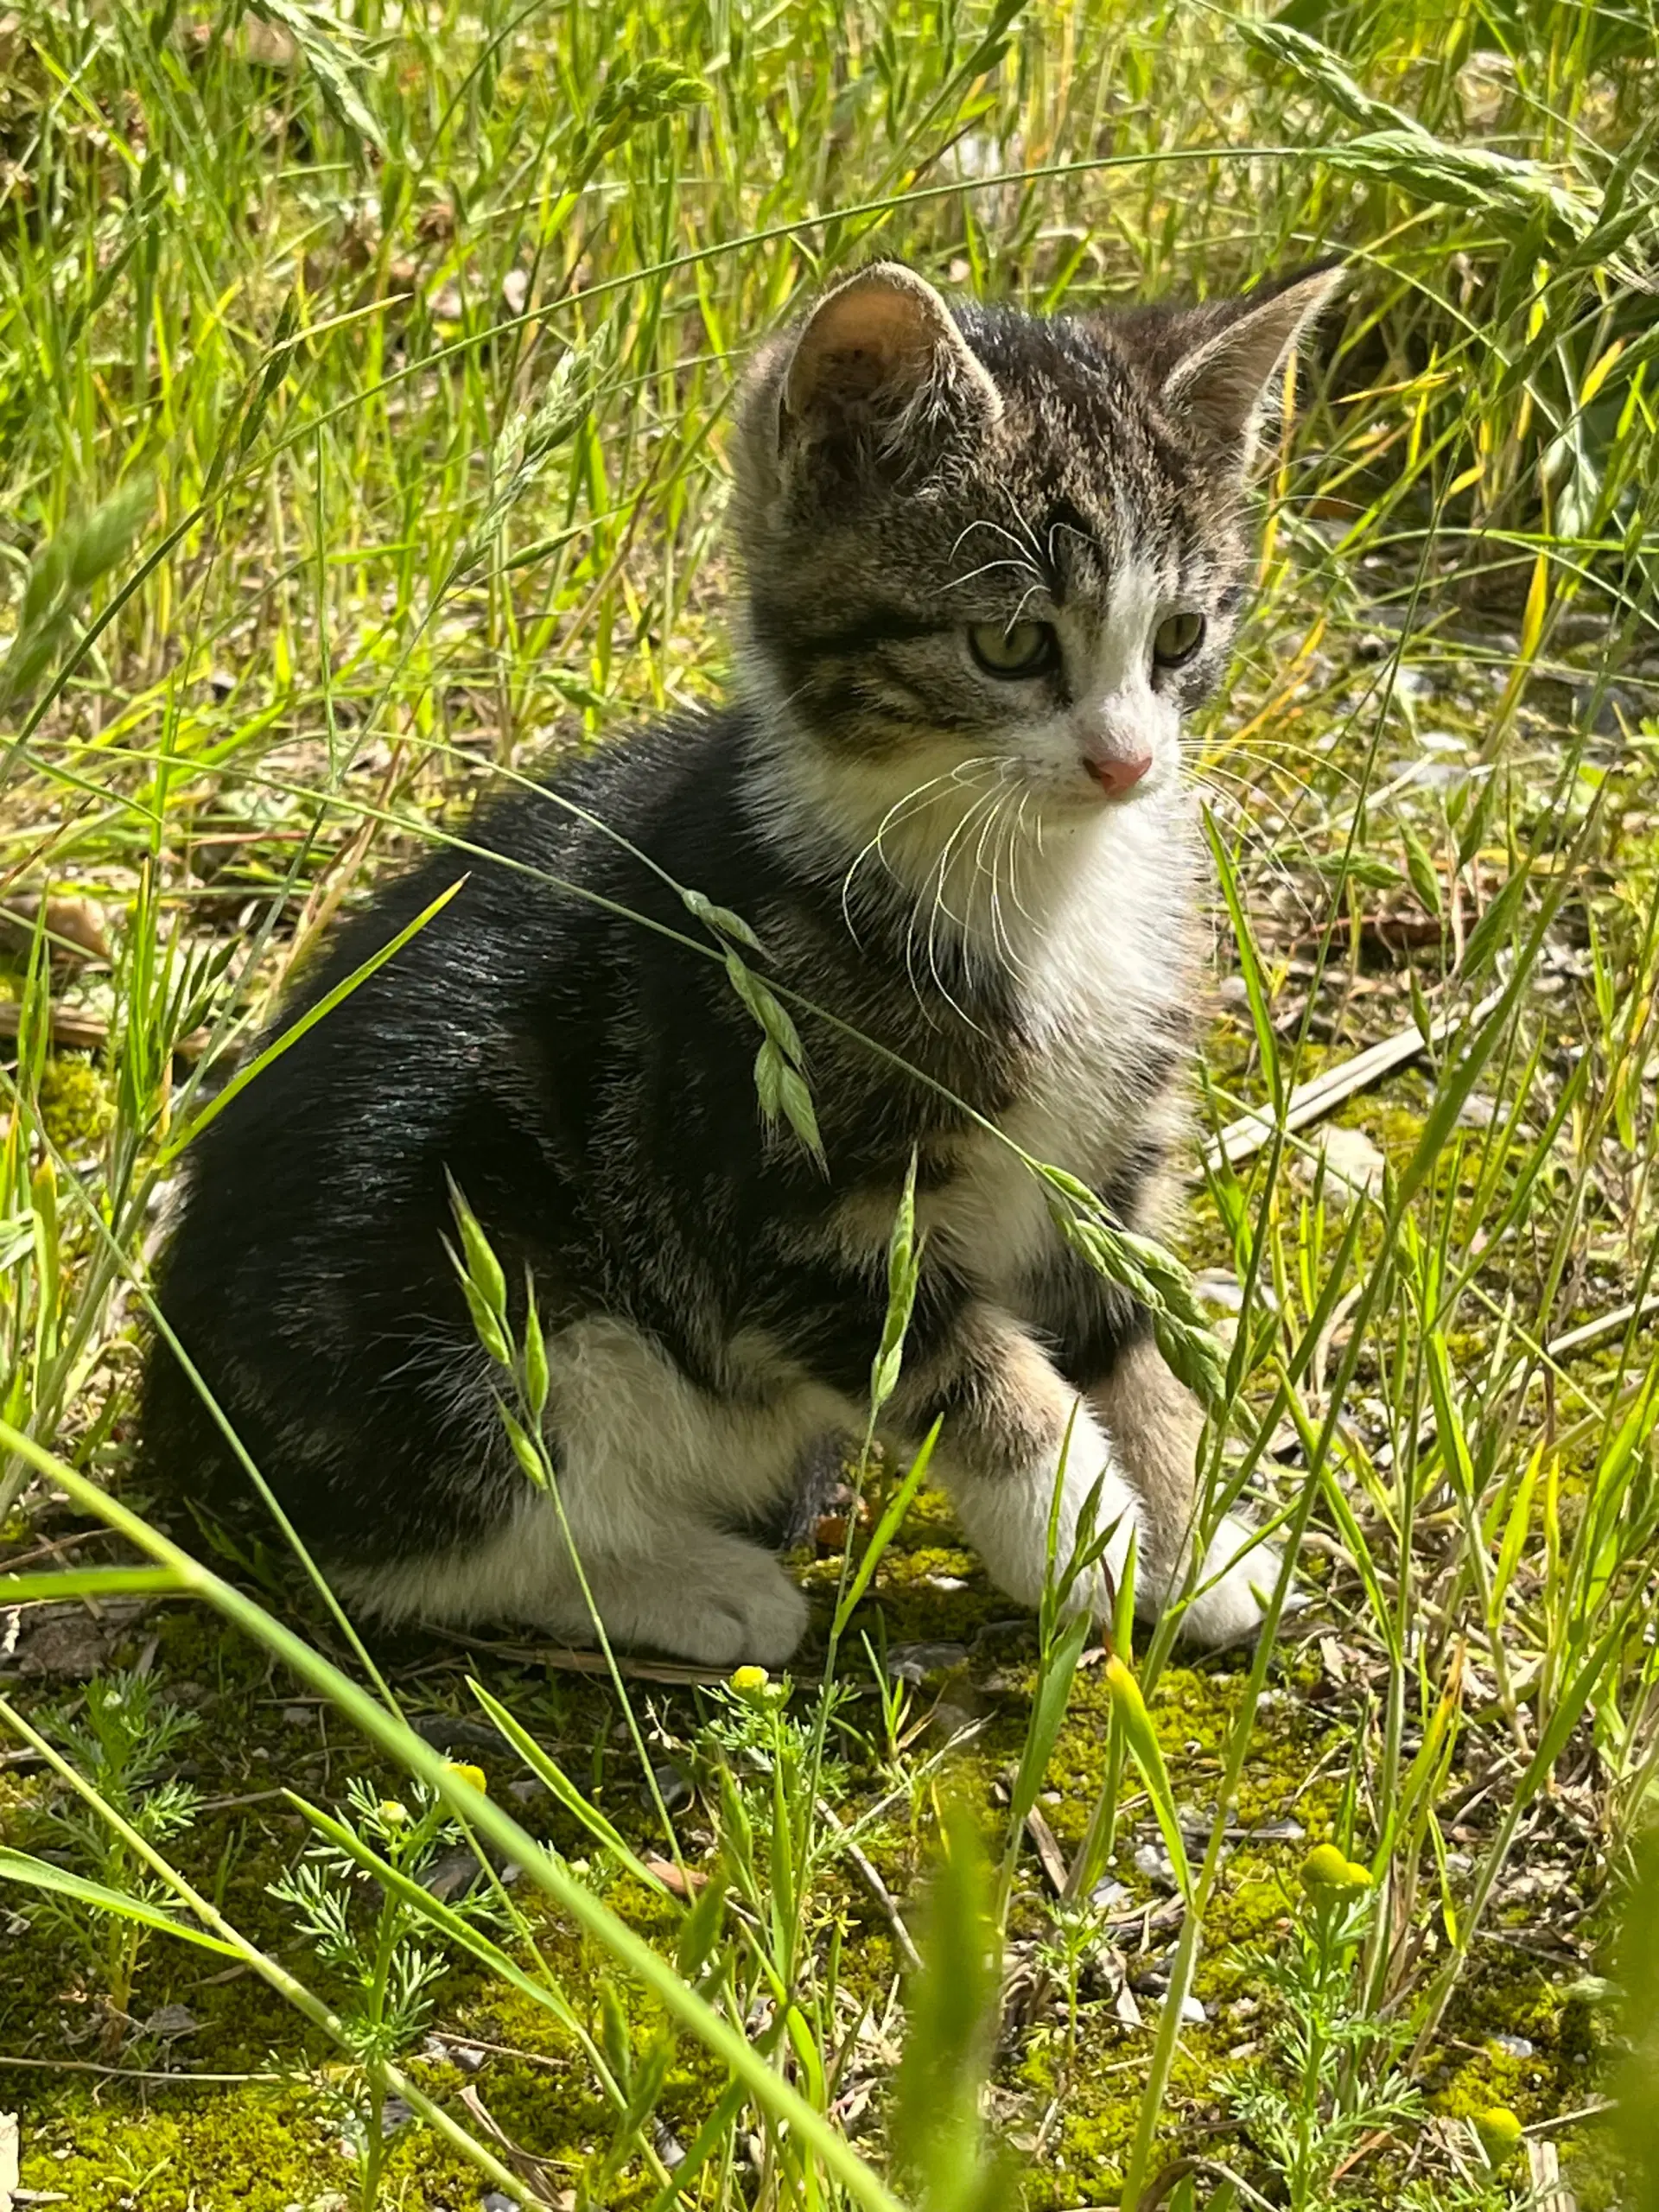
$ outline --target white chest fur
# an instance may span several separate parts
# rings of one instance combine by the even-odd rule
[[[1149,1070],[1168,1058],[1173,1016],[1191,1001],[1196,873],[1189,825],[1176,802],[1116,809],[1070,830],[1050,831],[1005,912],[1007,928],[1001,955],[1015,988],[1031,1048],[1026,1089],[1001,1120],[1003,1132],[1026,1153],[1102,1187],[1135,1154],[1145,1137]],[[950,1240],[957,1259],[989,1296],[1007,1298],[1055,1236],[1041,1189],[1010,1149],[987,1134],[969,1140],[961,1173],[929,1207],[937,1230]]]

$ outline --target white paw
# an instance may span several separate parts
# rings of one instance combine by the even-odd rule
[[[1252,1540],[1252,1532],[1243,1523],[1229,1516],[1218,1529],[1196,1583],[1198,1593],[1184,1608],[1177,1630],[1182,1641],[1209,1649],[1222,1649],[1253,1639],[1262,1625],[1266,1604],[1276,1585],[1281,1566],[1281,1554],[1272,1545]]]
[[[1092,1498],[1093,1546],[1107,1537],[1099,1563],[1078,1575],[1069,1597],[1068,1611],[1088,1610],[1096,1619],[1110,1618],[1115,1589],[1139,1520],[1137,1502],[1110,1459],[1107,1440],[1094,1421],[1079,1413],[1072,1425],[1063,1478],[1055,1464],[1040,1464],[988,1478],[958,1471],[950,1484],[957,1514],[973,1546],[998,1586],[1017,1602],[1034,1607],[1040,1604],[1048,1580],[1062,1576],[1073,1554],[1080,1528]],[[1052,1555],[1050,1551],[1051,1521],[1057,1481],[1061,1493]]]
[[[680,1586],[646,1632],[651,1642],[699,1664],[725,1669],[747,1662],[777,1668],[791,1657],[805,1630],[810,1615],[808,1601],[769,1554],[747,1545],[736,1548],[718,1581]]]

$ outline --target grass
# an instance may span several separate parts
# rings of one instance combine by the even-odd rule
[[[1655,1774],[1655,1009],[1659,923],[1652,267],[1658,218],[1650,10],[1542,0],[1237,15],[1130,1],[537,9],[39,6],[0,16],[0,901],[3,1538],[0,2104],[20,2113],[24,2183],[90,2206],[777,2206],[1002,2203],[1011,2161],[1033,2207],[1542,2203],[1557,2152],[1581,2206],[1644,2202],[1643,2172],[1587,2121],[1614,2085],[1611,1936]],[[723,449],[734,375],[805,289],[876,251],[1036,308],[1224,289],[1337,250],[1355,267],[1269,474],[1258,612],[1195,760],[1212,809],[1220,983],[1202,1071],[1205,1129],[1268,1109],[1268,1141],[1198,1173],[1179,1241],[1223,1338],[1211,1497],[1248,1483],[1299,1548],[1302,1607],[1252,1655],[1185,1668],[1163,1630],[1102,1665],[1046,1615],[1011,1624],[932,1495],[869,1463],[870,1515],[804,1565],[819,1626],[793,1686],[570,1672],[515,1645],[359,1641],[282,1541],[226,1561],[129,1479],[130,1414],[156,1210],[180,1152],[292,967],[385,871],[463,825],[475,792],[723,680]],[[1286,1132],[1291,1093],[1377,1039],[1414,1030],[1434,1041],[1321,1121]]]

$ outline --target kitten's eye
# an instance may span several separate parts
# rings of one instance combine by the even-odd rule
[[[982,623],[971,626],[968,632],[969,648],[977,664],[988,674],[1001,678],[1026,678],[1044,672],[1058,661],[1058,638],[1049,624],[1020,620],[1010,625]]]
[[[1166,617],[1154,634],[1153,647],[1154,664],[1163,667],[1175,667],[1191,659],[1205,639],[1206,626],[1204,616],[1195,612],[1183,611]]]

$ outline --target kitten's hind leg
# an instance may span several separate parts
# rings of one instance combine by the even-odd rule
[[[392,1563],[369,1573],[342,1578],[346,1586],[385,1616],[453,1624],[520,1622],[557,1641],[592,1649],[597,1643],[589,1598],[610,1640],[623,1647],[645,1645],[701,1665],[726,1669],[747,1662],[778,1667],[791,1656],[807,1625],[809,1605],[770,1553],[745,1540],[677,1516],[658,1520],[647,1541],[619,1549],[614,1529],[582,1529],[583,1516],[573,1497],[570,1518],[582,1571],[578,1575],[555,1500],[535,1495],[495,1534],[456,1553]]]
[[[729,1399],[693,1385],[654,1344],[618,1318],[593,1316],[549,1338],[550,1434],[559,1476],[558,1495],[543,1495],[524,1483],[508,1516],[485,1534],[437,1556],[390,1561],[359,1580],[358,1592],[383,1612],[452,1622],[516,1621],[588,1647],[595,1642],[589,1594],[609,1637],[721,1669],[745,1662],[779,1666],[792,1654],[805,1628],[809,1606],[768,1549],[729,1530],[759,1524],[787,1490],[804,1446],[839,1416],[833,1400],[782,1389]]]

